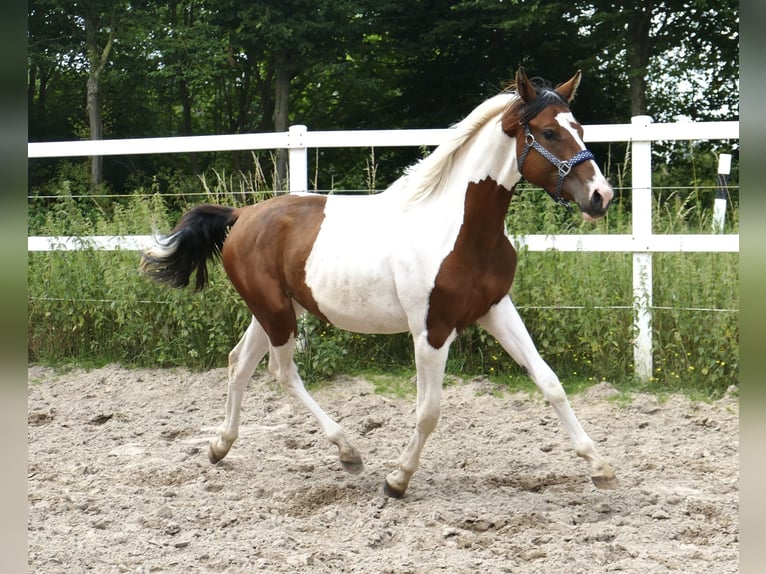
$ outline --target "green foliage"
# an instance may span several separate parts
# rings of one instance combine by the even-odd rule
[[[271,0],[245,4],[234,0],[169,2],[111,3],[32,0],[28,4],[28,120],[30,141],[74,140],[89,136],[86,91],[89,70],[84,23],[91,22],[100,47],[113,35],[113,44],[99,81],[105,138],[163,137],[274,131],[277,116],[313,130],[423,128],[445,127],[464,117],[476,104],[504,88],[519,64],[555,83],[566,80],[578,68],[585,74],[573,108],[583,125],[630,121],[630,78],[649,77],[645,100],[655,121],[670,121],[681,115],[696,119],[736,119],[738,115],[738,3],[724,0],[703,3],[686,0],[666,0],[636,7],[605,2],[461,0],[404,1],[400,0]],[[156,183],[160,192],[177,191],[178,174],[201,174],[213,168],[233,173],[251,168],[251,156],[245,151],[103,157],[104,177],[112,193],[121,195]],[[323,150],[320,188],[363,189],[355,175],[363,172],[364,162],[353,150]],[[647,10],[652,18],[648,68],[634,69],[626,54],[636,49],[625,28]],[[29,165],[29,182],[34,189],[55,181],[58,164],[71,162],[87,167],[87,160],[34,159]],[[378,156],[380,180],[389,180],[414,158],[408,151],[388,150]],[[277,115],[277,85],[288,93],[287,111]],[[689,168],[689,161],[673,159],[679,170]],[[116,22],[95,16],[111,10]]]
[[[132,252],[85,251],[29,253],[28,341],[29,359],[36,362],[94,364],[118,362],[128,365],[206,368],[226,365],[228,353],[249,324],[249,313],[218,264],[210,266],[211,287],[197,294],[156,285],[138,273],[139,254]],[[618,385],[629,383],[633,377],[631,255],[620,253],[521,252],[511,294],[539,350],[568,388],[606,380]],[[654,255],[654,374],[650,388],[690,392],[700,396],[718,396],[736,382],[739,367],[738,254],[682,254]],[[342,331],[307,315],[301,319],[297,364],[307,382],[318,382],[343,374],[363,372],[379,375],[379,386],[402,394],[410,391],[389,381],[392,372],[397,380],[409,380],[414,366],[411,336],[361,335]],[[142,190],[104,209],[87,198],[72,198],[72,186],[63,181],[59,198],[34,216],[37,235],[148,234],[154,229],[166,233],[186,206]],[[556,208],[540,190],[523,188],[513,202],[507,218],[511,233],[629,233],[629,214],[619,203],[598,224],[583,226],[578,215]],[[483,375],[503,384],[523,385],[526,376],[494,339],[477,326],[466,329],[452,345],[447,372],[468,377]],[[709,219],[694,193],[677,193],[655,207],[661,232],[709,231]],[[220,172],[203,184],[207,200],[232,203],[253,202],[269,195],[257,190],[259,184],[245,175],[241,181]],[[251,191],[230,193],[237,188]]]
[[[87,249],[75,252],[30,253],[28,264],[29,289],[28,312],[29,360],[54,363],[74,360],[88,364],[117,361],[127,365],[185,366],[199,368],[222,363],[248,323],[249,314],[219,266],[211,269],[211,284],[208,290],[195,295],[185,291],[170,290],[151,283],[138,272],[139,255],[134,252],[108,252]],[[83,235],[106,233],[149,233],[153,224],[168,230],[163,203],[156,197],[136,195],[127,206],[115,206],[113,217],[97,214],[91,220],[80,214],[71,198],[64,197],[52,209],[43,230],[50,235],[68,233]]]
[[[412,368],[414,359],[411,338],[407,334],[389,335],[367,335],[347,332],[327,324],[312,316],[301,317],[299,324],[300,337],[297,347],[296,362],[304,379],[311,382],[328,379],[338,375],[357,372],[387,372],[391,369]]]
[[[738,254],[663,253],[654,255],[654,277],[667,278],[655,288],[654,297],[653,327],[656,346],[662,350],[662,354],[655,354],[654,367],[654,379],[669,388],[684,387],[692,380],[699,389],[710,392],[723,390],[736,382],[739,363]]]

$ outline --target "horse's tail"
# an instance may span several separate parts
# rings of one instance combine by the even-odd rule
[[[140,267],[141,271],[156,281],[178,288],[188,286],[191,275],[196,272],[195,291],[201,290],[208,282],[207,262],[219,258],[228,231],[237,219],[239,213],[233,207],[204,204],[196,207],[185,214],[169,235],[155,239],[154,245],[143,252]]]

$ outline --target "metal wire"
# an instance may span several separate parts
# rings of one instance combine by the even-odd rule
[[[285,190],[267,190],[227,191],[210,192],[206,191],[196,192],[161,192],[161,197],[230,196],[239,196],[290,193]],[[113,198],[131,199],[134,195],[114,194],[76,194],[74,195],[28,195],[27,200],[46,199],[87,199]],[[312,189],[308,192],[324,194],[370,194],[381,193],[384,189]],[[714,191],[718,189],[718,185],[698,186],[656,186],[651,189],[659,192],[675,191]],[[628,191],[633,189],[629,186],[613,186],[614,191]],[[521,185],[520,189],[540,189],[539,187],[528,185]],[[739,185],[728,185],[729,190],[739,190]],[[150,197],[155,194],[143,194],[144,197]]]
[[[112,304],[129,302],[139,304],[174,304],[178,302],[172,301],[140,300],[129,301],[123,300],[62,298],[50,297],[37,297],[33,296],[28,299],[34,301],[81,303],[93,303]],[[551,306],[521,305],[516,308],[520,310],[633,310],[634,306],[626,305],[602,306],[568,306],[570,305]],[[698,312],[738,313],[740,309],[723,308],[725,309],[713,308],[683,307],[655,306],[651,306],[650,310],[658,310]]]

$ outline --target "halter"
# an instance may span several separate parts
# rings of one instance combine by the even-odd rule
[[[563,161],[559,159],[537,142],[534,136],[531,132],[528,124],[525,124],[525,146],[518,160],[518,169],[520,174],[527,155],[531,149],[534,149],[555,166],[558,170],[558,177],[555,194],[545,190],[554,201],[558,204],[571,209],[571,202],[562,196],[562,190],[564,179],[571,171],[571,169],[580,163],[590,160],[595,160],[595,157],[591,151],[587,149],[580,151],[568,160]]]

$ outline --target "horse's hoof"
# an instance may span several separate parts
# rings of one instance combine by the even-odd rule
[[[210,462],[215,465],[223,459],[229,451],[226,451],[220,454],[216,451],[212,442],[210,442],[208,450],[208,457]]]
[[[617,489],[620,485],[619,479],[614,475],[607,476],[591,476],[591,480],[598,489],[607,490],[612,490]]]
[[[387,480],[384,480],[383,488],[383,492],[386,497],[397,499],[401,499],[404,495],[404,491],[400,491],[394,488],[389,484]]]
[[[364,467],[363,460],[359,457],[349,460],[340,460],[340,463],[344,471],[345,471],[351,474],[359,474],[363,471]]]

